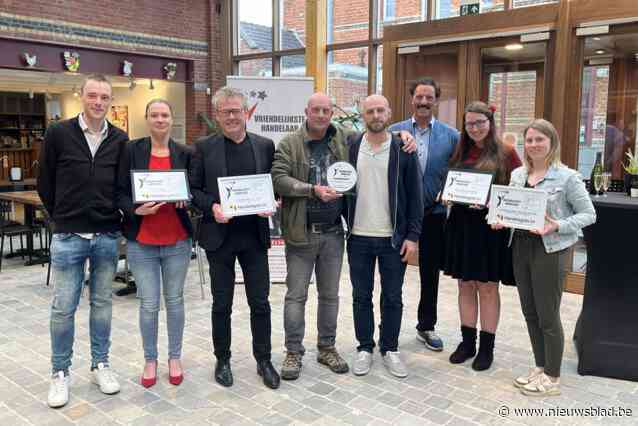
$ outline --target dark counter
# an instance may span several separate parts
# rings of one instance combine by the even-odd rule
[[[638,276],[636,268],[638,264],[638,198],[630,198],[623,194],[609,193],[607,197],[591,197],[597,211],[597,222],[583,230],[587,251],[587,265],[583,305],[574,336],[579,357],[578,374],[610,377],[638,381],[638,285]]]

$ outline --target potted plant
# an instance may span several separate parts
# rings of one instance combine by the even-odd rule
[[[623,166],[625,172],[624,181],[625,187],[627,191],[627,195],[632,196],[638,197],[638,156],[634,155],[629,148],[626,153],[628,160],[627,164]]]

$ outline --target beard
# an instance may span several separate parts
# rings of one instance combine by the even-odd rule
[[[389,123],[382,121],[374,121],[372,122],[367,124],[367,130],[371,133],[376,134],[384,132],[388,126],[386,125]]]

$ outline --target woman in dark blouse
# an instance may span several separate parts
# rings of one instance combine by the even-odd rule
[[[446,228],[444,273],[458,280],[462,341],[450,357],[450,362],[457,364],[477,355],[472,364],[472,368],[477,371],[487,370],[492,365],[495,334],[500,314],[499,282],[510,285],[514,284],[510,249],[507,245],[508,233],[503,230],[493,230],[486,222],[487,209],[483,206],[454,204],[451,208]],[[514,148],[503,144],[497,135],[494,120],[494,112],[484,102],[472,102],[465,108],[463,133],[450,162],[450,168],[459,168],[493,173],[493,184],[508,185],[511,171],[522,164]],[[479,351],[476,353],[477,323],[480,312],[481,327]]]
[[[168,102],[162,99],[154,99],[147,104],[145,117],[151,136],[129,142],[126,147],[120,165],[118,192],[118,205],[124,214],[123,233],[127,239],[127,258],[137,285],[140,302],[139,320],[146,364],[141,378],[141,384],[147,388],[156,384],[158,352],[157,348],[160,293],[164,294],[168,340],[168,357],[169,383],[179,385],[183,379],[181,356],[184,322],[184,308],[183,289],[192,249],[192,228],[184,203],[149,202],[142,204],[133,204],[130,173],[132,169],[153,170],[188,169],[192,152],[185,146],[177,143],[170,138],[173,120],[172,108]]]

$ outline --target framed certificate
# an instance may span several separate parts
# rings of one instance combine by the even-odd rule
[[[255,175],[250,175],[230,177],[219,177],[218,182],[220,202],[224,215],[228,217],[250,215],[259,213],[274,212],[276,209],[276,205],[271,177],[271,174],[257,174]]]
[[[547,206],[547,192],[540,190],[518,187],[497,185],[493,185],[490,199],[488,216],[487,217],[488,223],[499,223],[511,228],[527,230],[542,230],[544,226]]]
[[[131,170],[131,179],[133,199],[134,203],[139,204],[149,202],[170,202],[187,201],[191,199],[191,195],[186,170],[180,169],[172,170]]]
[[[443,201],[447,201],[455,203],[486,206],[487,200],[493,177],[491,173],[482,171],[457,169],[449,169],[441,198]]]

